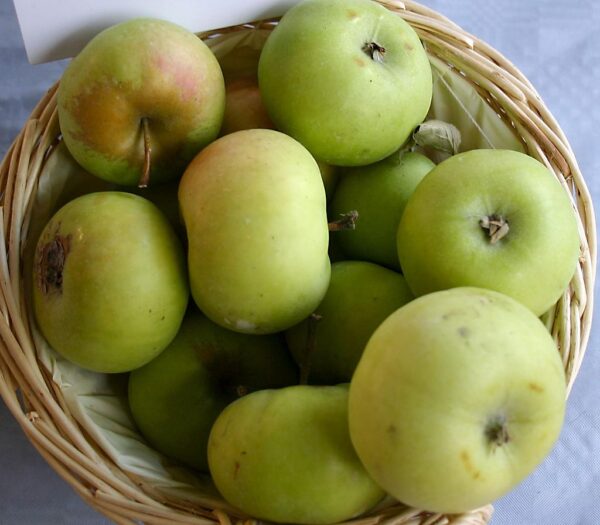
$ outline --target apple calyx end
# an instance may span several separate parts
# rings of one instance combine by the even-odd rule
[[[144,155],[144,161],[142,171],[142,173],[138,182],[138,188],[145,188],[149,185],[151,162],[151,156],[152,148],[150,143],[149,126],[147,117],[143,117],[141,120],[142,131],[143,133]]]
[[[363,45],[362,50],[374,61],[379,63],[383,63],[386,51],[385,47],[380,45],[375,42],[368,42]]]
[[[337,220],[328,223],[328,229],[330,232],[346,230],[356,230],[356,223],[359,217],[359,214],[357,210],[352,210],[344,214],[341,214],[341,218]]]
[[[496,214],[491,214],[483,217],[479,220],[479,224],[482,229],[486,230],[488,235],[490,244],[495,244],[506,236],[509,232],[509,222],[503,217]]]
[[[37,262],[38,286],[44,296],[54,292],[62,294],[63,276],[63,271],[70,248],[71,235],[61,236],[57,232],[51,240],[39,248]]]
[[[511,438],[508,431],[506,419],[503,417],[496,417],[489,421],[485,429],[485,436],[489,443],[493,451],[509,442]]]

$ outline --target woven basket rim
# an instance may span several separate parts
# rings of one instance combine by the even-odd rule
[[[0,223],[0,290],[0,395],[30,441],[56,472],[67,481],[86,502],[117,524],[132,524],[139,520],[152,524],[190,524],[207,525],[217,522],[228,525],[237,520],[236,515],[223,509],[193,509],[178,502],[166,501],[164,497],[118,469],[88,437],[66,406],[59,390],[37,358],[32,338],[21,276],[21,259],[27,239],[29,216],[37,187],[37,180],[59,136],[56,102],[57,82],[39,102],[0,165],[0,176],[2,212]],[[479,93],[501,117],[511,123],[531,154],[551,169],[570,197],[578,216],[581,251],[578,268],[570,286],[550,316],[551,332],[562,357],[570,391],[581,365],[591,330],[596,262],[596,227],[592,199],[567,138],[531,83],[516,67],[499,52],[435,11],[410,0],[375,0],[410,23],[426,45],[427,51],[463,73]],[[490,505],[460,516],[443,516],[397,505],[352,521],[353,524],[370,525],[392,521],[398,525],[483,525],[490,520],[492,509]],[[274,28],[277,18],[201,33],[200,37],[206,39],[248,28]]]

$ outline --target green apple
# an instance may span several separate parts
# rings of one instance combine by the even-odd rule
[[[432,74],[428,58],[416,33],[402,18],[376,2],[368,0],[303,0],[287,12],[267,40],[260,56],[258,71],[259,84],[267,110],[277,128],[299,140],[317,159],[333,165],[350,166],[371,164],[390,155],[402,145],[427,114],[432,96]]]
[[[189,295],[183,250],[175,233],[165,217],[153,204],[139,196],[120,192],[100,192],[82,196],[63,206],[48,222],[37,243],[33,273],[33,303],[36,320],[43,335],[55,350],[79,366],[99,372],[125,372],[144,365],[160,353],[176,335],[184,315]]]
[[[369,338],[382,321],[403,305],[414,299],[401,274],[368,262],[356,261],[343,261],[332,264],[330,285],[322,302],[315,311],[316,317],[312,316],[286,332],[286,339],[291,352],[311,383],[328,384],[344,383],[350,380]]]
[[[226,89],[225,110],[220,135],[225,135],[239,130],[263,128],[266,129],[274,129],[274,125],[268,115],[265,107],[263,103],[257,81],[252,77],[241,77],[226,82]]]
[[[235,331],[257,334],[272,333],[284,330],[304,319],[317,307],[326,292],[330,276],[325,192],[317,163],[303,146],[288,136],[273,130],[256,129],[239,131],[222,137],[203,150],[187,168],[180,183],[179,199],[188,239],[188,263],[192,294],[197,305],[214,322]]]
[[[208,457],[211,475],[218,489],[226,500],[254,518],[283,523],[316,524],[337,523],[367,511],[383,498],[384,493],[368,476],[355,453],[348,432],[348,386],[319,387],[302,385],[276,390],[265,390],[253,393],[230,404],[220,415],[211,430],[208,447]]]
[[[550,171],[538,161],[524,154],[506,150],[474,150],[456,155],[441,163],[427,175],[417,188],[407,204],[397,232],[398,253],[403,273],[409,286],[417,296],[438,290],[461,286],[474,286],[493,289],[511,296],[527,306],[537,315],[541,315],[557,301],[566,288],[574,273],[579,255],[579,238],[576,217],[568,195]]]
[[[327,201],[329,201],[332,197],[338,182],[339,178],[339,170],[334,166],[327,164],[323,162],[317,161],[325,189]]]
[[[196,310],[190,310],[184,319],[180,330],[174,340],[158,357],[130,374],[128,395],[129,403],[135,422],[143,435],[155,449],[190,466],[203,471],[208,471],[207,446],[210,430],[219,413],[232,401],[255,390],[288,386],[298,382],[298,373],[280,335],[256,336],[234,333],[213,323]]]
[[[347,169],[341,175],[330,207],[333,220],[349,210],[357,210],[359,217],[354,230],[341,231],[335,235],[343,251],[348,258],[370,261],[398,270],[399,266],[396,238],[399,222],[407,202],[421,180],[436,165],[424,155],[414,152],[401,153],[397,153],[377,163],[367,166]]]
[[[566,391],[564,370],[555,344],[543,324],[524,306],[507,296],[490,290],[470,288],[457,288],[423,296],[401,308],[385,320],[370,339],[352,380],[349,399],[349,421],[351,438],[358,454],[369,473],[390,495],[411,506],[439,513],[461,513],[489,503],[506,493],[532,471],[547,454],[558,437],[564,416]]]
[[[208,47],[192,33],[174,24],[159,20],[141,18],[127,21],[106,29],[93,38],[69,65],[63,75],[58,92],[58,112],[62,136],[73,157],[89,172],[103,179],[123,185],[141,185],[178,178],[191,158],[218,135],[223,115],[225,95],[223,76],[218,62]]]

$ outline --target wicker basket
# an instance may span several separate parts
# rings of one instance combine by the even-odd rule
[[[8,152],[0,167],[1,203],[0,242],[0,337],[0,395],[30,440],[44,458],[77,492],[84,500],[117,523],[182,524],[210,525],[219,522],[223,525],[243,521],[251,524],[255,521],[239,515],[222,502],[191,506],[172,500],[123,471],[114,463],[69,410],[60,390],[38,358],[28,311],[28,299],[22,277],[24,256],[33,204],[41,171],[60,139],[56,107],[56,85],[41,100]],[[514,128],[526,151],[550,168],[571,198],[578,215],[581,246],[579,265],[569,288],[546,319],[562,358],[570,390],[579,369],[590,333],[596,256],[596,233],[591,199],[567,140],[529,81],[499,53],[435,12],[410,1],[378,0],[385,6],[409,22],[419,34],[431,56],[437,57],[464,76],[502,119]],[[357,524],[393,523],[399,525],[486,524],[492,512],[491,505],[463,515],[448,516],[433,514],[392,503],[351,522]],[[254,27],[273,29],[276,19],[202,34],[203,39]]]

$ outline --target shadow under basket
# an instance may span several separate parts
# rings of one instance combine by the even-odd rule
[[[102,189],[103,183],[81,174],[61,143],[56,107],[56,84],[40,101],[1,164],[0,278],[0,395],[31,442],[56,472],[65,479],[84,500],[117,524],[135,523],[204,525],[256,522],[227,505],[207,483],[152,451],[136,433],[127,410],[120,379],[76,371],[53,353],[37,332],[29,303],[28,262],[38,233],[56,208],[77,194]],[[561,354],[569,391],[578,373],[590,333],[596,258],[596,234],[592,202],[568,141],[530,82],[497,51],[432,10],[411,1],[379,0],[384,6],[411,24],[423,41],[434,70],[434,100],[430,116],[454,123],[463,135],[463,150],[479,147],[504,147],[523,151],[545,164],[554,174],[570,198],[579,220],[580,258],[573,280],[557,304],[543,318]],[[225,74],[232,64],[257,59],[260,47],[278,20],[267,20],[200,34],[222,62]],[[390,501],[348,523],[365,525],[391,523],[398,525],[481,525],[488,522],[492,513],[491,505],[460,515],[439,515]],[[231,50],[241,51],[242,60],[228,60]]]

